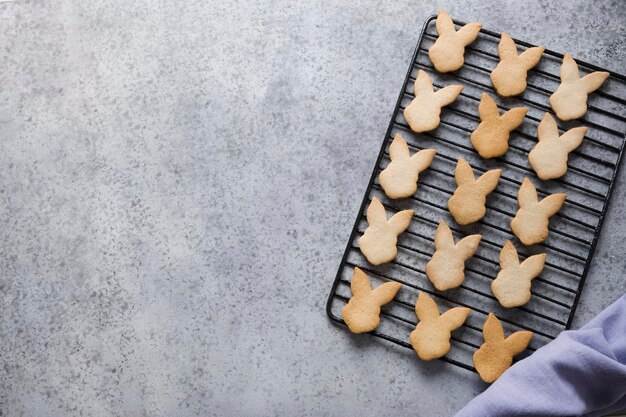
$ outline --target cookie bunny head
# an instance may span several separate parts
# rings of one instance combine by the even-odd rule
[[[486,214],[486,196],[495,189],[499,180],[502,170],[498,169],[490,170],[486,172],[477,180],[476,180],[471,167],[467,161],[461,156],[458,160],[455,171],[455,180],[457,184],[457,188],[448,202],[448,208],[457,223],[461,225],[467,225],[479,220]]]
[[[356,267],[352,278],[351,287],[352,297],[342,310],[342,317],[352,333],[362,333],[374,330],[380,324],[380,308],[392,300],[401,287],[401,284],[396,282],[387,282],[373,289],[367,276],[362,270]]]
[[[513,357],[526,349],[532,338],[533,333],[529,331],[518,331],[505,338],[503,329],[501,323],[493,313],[490,313],[483,327],[483,335],[485,342],[473,355],[473,359],[474,365],[482,380],[489,383],[493,382],[497,379],[511,366]]]
[[[470,140],[473,146],[482,158],[493,158],[503,156],[508,150],[508,145],[510,132],[516,129],[522,122],[528,110],[526,107],[518,107],[510,109],[501,116],[496,103],[488,94],[482,93],[478,110],[481,121],[476,130],[474,130],[470,136]]]
[[[578,66],[570,54],[566,52],[560,70],[561,83],[557,89],[550,97],[549,101],[551,106],[558,118],[564,121],[577,119],[583,116],[587,110],[587,104],[588,94],[598,89],[609,76],[609,72],[593,72],[581,78],[579,72]]]
[[[548,237],[549,232],[548,228],[549,222],[549,217],[557,213],[561,207],[566,197],[564,193],[549,195],[539,202],[535,186],[526,177],[523,181],[518,193],[518,199],[519,209],[511,222],[511,228],[513,232],[524,245],[530,245],[542,242]]]
[[[443,291],[460,286],[464,280],[464,273],[465,261],[471,257],[476,252],[482,236],[480,235],[471,235],[464,238],[455,244],[450,227],[442,220],[441,220],[435,233],[435,251],[431,259],[427,264],[425,270],[427,277],[438,290]]]
[[[413,348],[420,358],[426,361],[442,357],[450,351],[450,344],[451,332],[461,326],[465,321],[470,313],[470,308],[456,307],[451,309],[440,315],[439,310],[434,300],[423,292],[419,292],[417,301],[415,307],[415,311],[419,321],[415,329],[410,336],[410,341]]]
[[[464,87],[460,85],[453,85],[447,86],[435,92],[433,88],[431,77],[420,68],[414,84],[414,98],[404,111],[404,116],[413,131],[418,133],[430,131],[438,127],[440,123],[441,108],[453,102],[459,95]]]
[[[507,97],[519,95],[526,89],[527,83],[527,72],[538,63],[544,50],[544,47],[535,47],[529,48],[518,56],[515,43],[507,33],[502,33],[498,49],[500,61],[491,74],[490,78],[495,89],[500,96]]]
[[[538,127],[538,143],[529,154],[529,162],[539,178],[543,180],[555,179],[564,175],[567,170],[568,155],[580,145],[587,131],[587,127],[578,127],[570,129],[559,137],[558,127],[555,120],[549,113],[545,113],[544,117]]]
[[[518,254],[514,246],[511,241],[507,240],[504,245],[500,253],[500,270],[496,278],[492,283],[491,287],[494,295],[503,307],[510,308],[524,305],[531,299],[531,281],[539,275],[543,269],[547,255],[541,254],[530,256],[521,263],[519,261]]]
[[[455,71],[461,68],[464,63],[464,57],[465,47],[473,42],[477,37],[483,24],[476,22],[467,24],[457,31],[451,18],[445,11],[441,10],[438,14],[436,25],[437,32],[439,36],[428,52],[430,59],[437,71],[443,73]]]
[[[394,259],[397,254],[397,236],[406,230],[410,222],[414,212],[413,210],[404,210],[397,213],[387,220],[386,212],[384,207],[378,198],[374,197],[371,202],[367,210],[367,218],[368,226],[358,243],[361,251],[371,264],[377,265],[389,262]]]
[[[379,181],[381,186],[389,198],[396,199],[409,197],[415,193],[417,189],[417,182],[420,173],[429,167],[436,153],[436,149],[426,149],[418,152],[411,156],[408,146],[401,134],[397,133],[394,138],[389,151],[391,161],[387,167],[379,174]]]

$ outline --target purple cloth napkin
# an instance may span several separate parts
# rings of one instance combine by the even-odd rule
[[[583,416],[587,417],[602,416],[626,409],[626,295],[624,295],[587,324],[579,330],[564,331],[554,341],[539,349],[531,356],[515,364],[484,392],[471,401],[455,417],[528,416]]]

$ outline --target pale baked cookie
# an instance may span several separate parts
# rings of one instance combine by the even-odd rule
[[[498,183],[502,170],[496,169],[485,172],[477,181],[470,165],[463,157],[459,157],[455,171],[455,180],[458,186],[448,202],[448,207],[451,214],[459,225],[466,225],[477,221],[484,217],[486,213],[486,196],[494,190]]]
[[[549,103],[559,119],[565,121],[577,119],[583,116],[587,110],[587,104],[588,94],[598,89],[609,76],[609,73],[601,71],[593,72],[581,78],[580,77],[578,66],[570,54],[565,53],[560,71],[561,82],[556,91],[550,96]]]
[[[436,149],[425,149],[418,152],[411,156],[408,145],[400,133],[397,133],[390,147],[389,152],[391,161],[387,167],[379,174],[379,182],[388,197],[392,199],[396,199],[409,197],[415,193],[417,189],[417,182],[420,173],[429,167],[436,153]]]
[[[419,321],[415,329],[410,336],[410,341],[412,346],[419,358],[426,361],[442,357],[450,351],[450,344],[451,332],[461,326],[465,321],[470,313],[470,309],[463,307],[457,307],[450,309],[441,315],[435,301],[425,293],[419,292],[417,301],[415,307],[415,311]]]
[[[380,324],[380,307],[390,302],[402,286],[397,282],[387,282],[373,289],[367,276],[360,268],[356,267],[355,268],[351,283],[352,296],[348,303],[342,308],[342,317],[352,333],[362,333],[374,330]]]
[[[494,314],[490,313],[484,324],[483,331],[483,335],[485,342],[473,355],[473,363],[482,380],[489,383],[493,382],[499,378],[511,365],[514,356],[524,351],[528,346],[532,338],[533,333],[529,331],[518,331],[505,338],[504,331],[500,322]]]
[[[373,197],[366,214],[368,226],[358,243],[361,251],[371,264],[377,265],[389,262],[394,259],[397,254],[397,236],[406,230],[412,218],[414,210],[403,210],[397,213],[387,220],[386,212],[384,207],[377,197]]]
[[[529,152],[529,162],[539,178],[543,180],[548,180],[558,178],[564,175],[567,170],[568,155],[580,145],[587,131],[587,127],[578,127],[570,129],[559,137],[558,127],[555,120],[549,113],[545,113],[543,118],[538,127],[538,144]]]
[[[545,254],[538,254],[529,257],[520,263],[517,251],[511,241],[507,240],[504,245],[500,253],[500,270],[496,278],[492,283],[491,287],[494,295],[503,307],[510,308],[524,305],[531,299],[531,281],[539,275],[543,269],[547,255]]]
[[[460,286],[463,282],[465,277],[464,275],[465,261],[471,257],[476,252],[482,236],[477,234],[464,237],[456,245],[451,231],[445,221],[441,220],[435,233],[434,239],[435,243],[435,251],[431,259],[427,264],[425,270],[427,277],[438,290],[443,291]]]
[[[502,33],[498,49],[500,61],[491,74],[491,81],[496,91],[500,96],[507,97],[515,96],[521,94],[526,89],[527,83],[527,71],[537,65],[544,50],[544,47],[533,47],[529,48],[520,55],[517,54],[517,49],[515,44],[511,37],[506,33]]]
[[[528,178],[524,178],[518,193],[518,199],[519,209],[511,222],[511,228],[513,232],[524,245],[531,245],[545,241],[549,233],[548,227],[549,223],[549,217],[557,213],[561,207],[566,197],[566,193],[553,194],[549,195],[539,202],[535,186],[532,183]]]
[[[458,70],[463,66],[465,47],[472,43],[477,37],[482,26],[482,23],[476,22],[467,24],[457,31],[451,18],[445,11],[440,10],[436,22],[436,28],[439,36],[428,52],[430,59],[437,71],[444,73]]]
[[[505,155],[508,150],[508,145],[510,132],[514,130],[521,125],[528,110],[528,107],[518,107],[510,109],[501,116],[496,103],[488,94],[482,93],[478,110],[481,122],[476,129],[470,135],[471,144],[483,158],[493,158]]]
[[[414,95],[415,97],[405,109],[403,113],[406,120],[412,130],[418,133],[429,131],[438,127],[440,123],[441,108],[455,101],[463,89],[462,85],[453,85],[447,86],[435,92],[433,88],[431,77],[420,68],[414,84]]]

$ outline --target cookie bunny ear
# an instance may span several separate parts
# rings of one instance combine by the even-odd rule
[[[504,269],[517,266],[519,265],[519,261],[518,254],[516,249],[510,240],[507,240],[504,245],[500,253],[499,257],[499,261],[501,269]]]
[[[504,31],[501,35],[501,39],[498,46],[498,51],[500,60],[513,59],[517,57],[517,50],[514,42],[510,36],[506,33]]]
[[[482,93],[481,98],[478,109],[480,120],[484,121],[498,118],[500,116],[498,108],[496,102],[486,93]]]
[[[540,59],[545,49],[546,48],[540,47],[531,47],[519,55],[519,60],[523,63],[524,67],[528,70],[536,66]]]
[[[389,150],[391,160],[406,159],[410,157],[410,153],[409,148],[406,142],[403,137],[400,133],[396,133],[392,143]]]
[[[445,221],[441,220],[436,231],[434,237],[436,251],[437,250],[449,248],[453,248],[455,245],[454,239],[451,231],[449,227]]]
[[[539,201],[539,206],[542,212],[548,217],[553,215],[559,211],[566,197],[566,193],[561,193],[557,194],[553,194],[546,197],[540,202]]]
[[[452,331],[460,327],[466,320],[470,313],[470,309],[463,307],[456,307],[447,311],[440,316],[439,321],[443,323],[448,331]]]
[[[415,309],[416,314],[419,320],[427,322],[436,320],[440,316],[439,310],[435,302],[431,297],[424,293],[420,291],[418,294],[418,298],[416,302]]]
[[[471,184],[475,183],[475,177],[472,169],[468,162],[462,157],[459,157],[457,163],[454,174],[456,182],[458,186]]]
[[[436,22],[436,27],[438,35],[451,34],[455,34],[455,29],[453,21],[450,17],[444,10],[440,10],[437,17]]]
[[[573,128],[563,134],[560,138],[561,143],[568,153],[576,149],[581,144],[584,137],[588,129],[587,127],[583,126],[579,127]]]
[[[533,333],[529,331],[517,331],[512,334],[504,340],[505,347],[509,353],[513,356],[517,355],[525,350],[528,346],[533,336]]]
[[[476,181],[477,185],[484,194],[488,194],[492,192],[496,187],[498,183],[502,170],[500,169],[493,169],[495,170],[490,170],[486,172]]]
[[[501,323],[493,313],[489,313],[488,317],[485,322],[483,328],[483,335],[485,342],[499,344],[505,341],[504,332]]]
[[[418,172],[422,172],[429,167],[436,154],[436,149],[425,149],[416,153],[410,158]]]
[[[537,129],[538,139],[541,143],[542,140],[549,139],[554,137],[558,137],[558,127],[556,122],[554,118],[550,114],[546,112],[540,123]]]
[[[382,225],[386,224],[387,220],[385,208],[377,197],[373,197],[369,206],[368,207],[366,215],[367,221],[369,225]]]
[[[512,130],[518,127],[522,123],[524,118],[528,111],[528,107],[516,107],[509,110],[503,114],[500,118],[506,125],[510,126],[511,131]]]
[[[462,91],[464,87],[461,85],[449,85],[435,92],[435,97],[439,102],[441,106],[446,106],[450,104],[455,101]]]
[[[384,305],[392,301],[395,296],[400,289],[401,288],[401,284],[397,282],[387,282],[381,285],[380,285],[373,290],[371,294],[372,299],[380,306]]]
[[[570,53],[565,53],[560,70],[560,76],[561,82],[572,82],[580,79],[578,66],[572,57]]]
[[[579,82],[583,85],[583,87],[588,94],[598,89],[604,82],[609,76],[609,72],[593,72],[581,78]]]
[[[476,251],[483,235],[476,234],[474,235],[467,236],[462,239],[455,245],[455,249],[460,253],[463,259],[467,259],[471,257]]]
[[[432,81],[429,75],[424,71],[420,69],[416,78],[414,85],[414,95],[417,95],[417,92],[420,91],[432,92],[433,88]]]
[[[414,213],[414,210],[402,210],[391,217],[387,222],[391,231],[397,235],[398,235],[407,229]]]
[[[539,275],[542,270],[543,270],[546,258],[547,258],[547,254],[539,254],[531,256],[524,260],[520,265],[520,266],[532,279]]]
[[[476,38],[482,27],[482,23],[474,22],[473,23],[469,23],[464,26],[457,31],[456,36],[460,39],[462,43],[466,46],[472,43]]]
[[[524,178],[524,179],[518,193],[518,201],[520,208],[527,208],[533,205],[538,203],[538,199],[536,189],[532,182],[528,178]]]
[[[372,290],[370,282],[366,274],[359,268],[355,266],[354,273],[352,278],[351,287],[351,291],[353,296],[364,296],[369,294]]]

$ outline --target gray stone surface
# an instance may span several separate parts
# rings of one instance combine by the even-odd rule
[[[425,19],[443,5],[456,18],[484,21],[486,27],[551,47],[617,71],[626,68],[626,12],[621,1],[500,2],[495,0],[453,1],[290,1],[18,1],[0,2],[0,144],[0,414],[12,416],[203,416],[294,415],[307,416],[450,415],[485,388],[474,375],[442,363],[420,363],[413,354],[369,337],[351,337],[327,320],[324,305],[419,31]],[[626,230],[625,184],[621,176],[574,326],[580,326],[625,291],[623,237]]]

